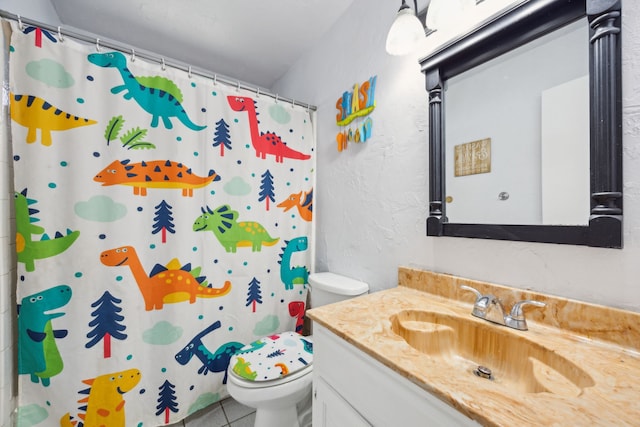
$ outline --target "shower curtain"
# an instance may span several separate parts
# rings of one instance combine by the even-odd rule
[[[14,168],[18,322],[19,426],[149,426],[171,424],[226,396],[226,371],[231,354],[258,338],[286,330],[301,329],[311,257],[312,209],[315,156],[314,134],[309,110],[183,71],[95,45],[84,44],[45,30],[13,23],[10,51],[10,110]]]

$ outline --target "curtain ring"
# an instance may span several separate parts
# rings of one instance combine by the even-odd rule
[[[164,72],[166,69],[166,65],[164,57],[162,57],[161,60],[161,68]]]
[[[310,113],[310,103],[308,103],[307,108],[307,113]]]
[[[20,15],[17,15],[17,18],[20,32],[21,30],[22,32],[24,27],[22,21],[22,20]]]
[[[291,101],[291,105],[292,109],[295,108],[295,101],[293,98]]]
[[[58,39],[61,43],[64,42],[64,38],[61,32],[61,27],[59,26],[57,27]]]
[[[260,87],[256,88],[256,98],[259,98],[260,94],[260,88],[258,88]]]
[[[236,91],[239,91],[240,89],[240,83],[241,82],[237,81]]]
[[[130,60],[131,62],[135,62],[136,59],[135,50],[133,47],[131,50],[131,56]]]
[[[190,64],[188,67],[188,78],[191,79],[192,77],[192,67]]]
[[[277,105],[279,97],[279,96],[276,92],[275,98],[275,102]]]
[[[217,74],[214,74],[214,77],[213,82],[214,86],[217,86]]]
[[[98,37],[96,40],[96,51],[99,52],[100,52],[100,40]]]

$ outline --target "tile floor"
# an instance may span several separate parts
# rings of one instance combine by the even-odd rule
[[[184,420],[172,425],[171,427],[253,427],[255,420],[255,409],[244,406],[231,398],[226,398],[192,415]]]

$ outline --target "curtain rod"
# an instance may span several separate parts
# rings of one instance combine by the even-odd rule
[[[163,68],[167,66],[183,71],[191,75],[196,75],[213,80],[214,84],[221,83],[239,89],[243,89],[254,93],[258,96],[264,95],[273,99],[277,102],[280,101],[306,108],[307,110],[316,111],[317,107],[313,105],[301,103],[292,98],[281,97],[277,94],[272,93],[268,91],[263,91],[258,87],[254,87],[249,84],[233,78],[201,69],[187,64],[181,61],[166,58],[160,55],[133,48],[109,39],[104,39],[93,34],[83,34],[57,26],[47,24],[30,19],[0,9],[0,17],[17,21],[21,29],[24,24],[41,28],[53,33],[96,45],[97,48],[104,47],[125,53],[130,54],[134,57],[140,57],[161,64]]]

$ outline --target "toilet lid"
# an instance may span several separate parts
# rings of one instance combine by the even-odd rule
[[[253,382],[261,382],[284,378],[302,370],[312,365],[313,357],[313,345],[311,337],[306,337],[294,332],[284,332],[264,337],[259,339],[241,348],[235,355],[231,357],[229,365],[232,375]]]

